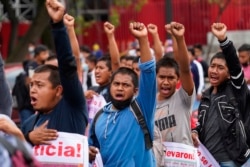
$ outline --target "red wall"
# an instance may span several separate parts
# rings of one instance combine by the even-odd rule
[[[7,57],[7,53],[9,40],[11,31],[11,26],[9,22],[2,22],[2,28],[0,32],[0,52],[1,52],[4,59]],[[27,31],[29,27],[30,24],[26,23],[21,23],[20,25],[19,23],[18,33],[18,37],[20,37],[24,35]]]
[[[216,20],[218,13],[218,6],[207,3],[207,1],[193,0],[172,0],[172,11],[173,21],[178,21],[185,25],[186,30],[185,37],[187,44],[190,45],[197,43],[206,44],[206,35],[210,30],[210,25]],[[120,19],[120,26],[117,28],[115,33],[118,45],[121,51],[127,49],[127,43],[135,38],[130,34],[128,27],[130,21],[138,21],[142,22],[146,24],[151,23],[158,25],[158,29],[161,40],[164,41],[166,37],[166,34],[164,28],[166,18],[165,13],[165,0],[148,0],[147,4],[143,6],[142,10],[138,13],[131,8],[127,9],[119,9]],[[221,22],[223,22],[227,25],[229,30],[242,30],[250,29],[250,3],[246,0],[231,0],[231,2],[222,15]],[[95,24],[84,32],[82,33],[85,34],[79,37],[79,44],[85,44],[91,47],[95,42],[99,43],[101,47],[105,51],[107,51],[107,41],[106,36],[103,30],[103,24],[104,23],[100,22]],[[0,33],[0,37],[1,51],[4,57],[8,56],[7,55],[7,50],[10,31],[10,25],[3,22],[3,27]],[[19,36],[24,34],[28,28],[28,24],[20,24],[19,29]]]
[[[139,13],[135,12],[133,8],[125,9],[127,10],[121,9],[119,10],[120,18],[120,24],[116,29],[115,34],[118,45],[121,51],[126,49],[127,47],[127,43],[134,40],[134,38],[129,31],[129,22],[133,21],[137,21],[142,22],[146,25],[150,23],[153,23],[159,26],[158,29],[160,36],[161,40],[165,40],[165,32],[164,28],[165,22],[165,4],[163,0],[159,0],[155,1],[149,1],[149,3],[145,5]],[[102,48],[106,51],[107,49],[107,40],[104,32],[103,31],[103,23],[95,23],[91,28],[87,30],[87,36],[83,36],[82,39],[81,44],[87,44],[91,47],[95,42],[99,43]],[[151,41],[151,36],[150,39]]]

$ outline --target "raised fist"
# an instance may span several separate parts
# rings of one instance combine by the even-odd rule
[[[213,23],[211,27],[211,30],[214,35],[215,36],[216,36],[219,41],[222,41],[226,39],[226,35],[227,27],[224,23]]]
[[[133,35],[137,38],[146,37],[148,34],[147,29],[143,23],[137,22],[134,22],[130,23],[130,24],[129,28],[132,34]]]
[[[46,0],[46,7],[49,15],[53,21],[55,23],[60,22],[63,18],[65,12],[65,8],[62,3],[61,3],[56,0]]]

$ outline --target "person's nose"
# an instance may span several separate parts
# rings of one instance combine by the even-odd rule
[[[119,90],[123,90],[123,88],[122,84],[119,84],[117,88]]]
[[[169,81],[166,77],[164,80],[163,78],[163,83],[164,85],[168,85],[169,83]]]

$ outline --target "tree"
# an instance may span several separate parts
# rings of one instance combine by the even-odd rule
[[[208,0],[209,3],[213,4],[217,4],[219,9],[218,12],[217,17],[215,21],[216,22],[220,22],[221,20],[221,16],[222,18],[223,13],[229,4],[230,4],[231,0]],[[210,52],[211,54],[213,39],[214,41],[214,37],[213,34],[208,45],[208,49],[206,57],[206,61],[208,61],[209,57]]]
[[[28,48],[28,44],[32,41],[36,42],[39,38],[40,40],[41,35],[45,29],[49,24],[49,20],[50,20],[45,7],[45,0],[38,0],[37,3],[36,8],[37,6],[37,14],[32,23],[30,27],[24,37],[19,40],[21,41],[17,41],[17,45],[9,44],[14,46],[13,51],[9,52],[10,53],[7,59],[7,62],[19,62],[25,59],[25,57],[28,51],[27,48]],[[5,0],[1,0],[3,1]]]
[[[10,39],[8,47],[8,55],[11,54],[12,49],[13,51],[13,47],[15,43],[15,42],[17,39],[18,27],[19,21],[15,14],[14,8],[13,10],[11,3],[9,2],[11,1],[1,0],[0,1],[2,3],[8,14],[11,25],[11,30]]]
[[[45,0],[36,0],[36,9],[37,13],[30,26],[27,32],[21,39],[17,39],[18,25],[19,24],[18,19],[15,15],[15,12],[10,3],[12,1],[0,0],[0,1],[4,6],[9,17],[11,24],[11,34],[9,44],[7,62],[19,62],[25,59],[28,52],[28,44],[31,42],[36,42],[41,39],[47,41],[45,44],[53,47],[52,42],[48,43],[51,39],[50,31],[48,31],[49,24],[49,20],[50,20],[45,7]],[[67,12],[75,16],[76,20],[76,33],[81,36],[84,29],[91,26],[95,20],[88,21],[84,19],[83,15],[80,12],[81,9],[85,9],[85,5],[82,0],[74,0],[70,1],[66,1],[67,8]],[[135,11],[140,11],[143,5],[147,3],[147,0],[127,0],[123,1],[117,0],[108,0],[109,4],[108,9],[106,9],[110,11],[110,21],[116,25],[119,25],[119,22],[116,21],[120,19],[116,12],[112,16],[113,12],[115,12],[113,7],[118,7],[126,9],[127,8],[133,6]],[[99,3],[99,0],[95,0],[94,4]],[[44,34],[43,38],[41,36]],[[112,5],[112,9],[110,8]],[[97,17],[92,17],[95,18]]]

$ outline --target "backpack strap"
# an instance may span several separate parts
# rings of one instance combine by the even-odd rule
[[[90,137],[94,142],[94,143],[98,144],[96,145],[99,149],[100,147],[100,145],[95,133],[95,126],[96,122],[99,117],[103,112],[103,108],[99,110],[96,114],[93,120],[92,125],[90,129]]]
[[[132,111],[140,126],[144,134],[144,137],[146,149],[151,149],[153,145],[152,143],[152,139],[151,139],[149,131],[144,117],[142,112],[141,111],[141,110],[136,100],[133,100],[130,105],[132,109],[131,111]]]
[[[132,113],[134,114],[134,116],[138,122],[143,132],[144,136],[145,145],[146,149],[151,149],[153,145],[152,143],[152,139],[151,139],[150,135],[146,122],[139,106],[135,99],[133,100],[130,105]],[[100,146],[97,138],[95,132],[95,126],[96,122],[99,117],[103,112],[103,108],[96,113],[96,114],[93,120],[92,125],[90,131],[91,133],[90,138],[98,145],[96,145],[99,149],[100,147]]]

